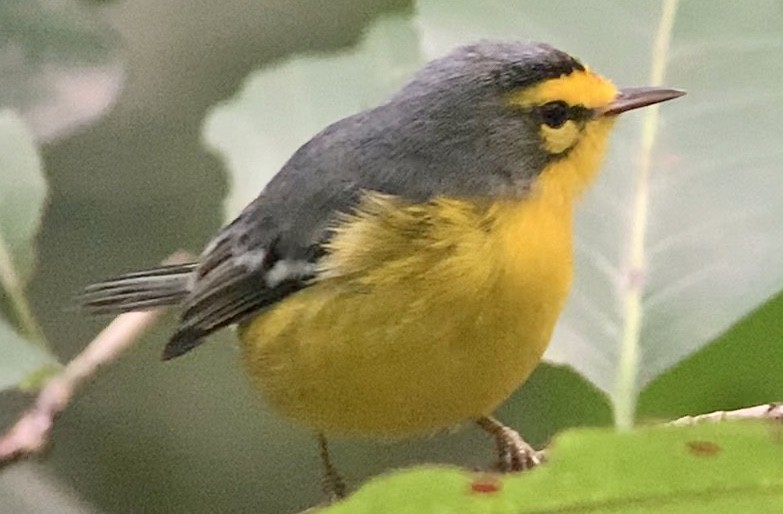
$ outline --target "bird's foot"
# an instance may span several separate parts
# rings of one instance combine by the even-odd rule
[[[478,425],[494,437],[496,444],[499,459],[496,465],[497,472],[505,473],[518,472],[528,470],[542,463],[541,455],[522,438],[517,431],[503,424],[493,417],[486,416],[477,420]]]
[[[347,489],[345,483],[339,475],[335,473],[336,474],[327,474],[323,477],[322,486],[327,497],[327,501],[329,504],[337,502],[345,498]]]
[[[347,488],[342,478],[331,461],[331,459],[326,438],[319,433],[318,438],[320,449],[320,454],[322,461],[324,473],[322,480],[322,486],[327,498],[328,503],[334,503],[346,497]]]

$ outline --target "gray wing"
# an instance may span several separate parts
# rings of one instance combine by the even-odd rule
[[[186,352],[198,345],[203,337],[225,326],[241,322],[251,315],[277,302],[310,284],[316,273],[317,260],[325,253],[323,245],[329,238],[331,221],[336,213],[349,211],[358,202],[359,190],[348,185],[338,190],[331,189],[305,194],[300,190],[281,197],[268,190],[243,211],[241,215],[217,235],[204,252],[192,278],[192,288],[184,302],[180,326],[164,351],[164,359],[173,358]],[[301,200],[303,196],[310,200],[310,206],[305,206]]]
[[[314,277],[317,261],[324,253],[324,243],[329,240],[331,223],[337,213],[350,211],[357,204],[363,188],[384,189],[381,185],[362,180],[355,136],[364,114],[360,114],[332,125],[297,151],[288,163],[272,180],[258,198],[216,236],[203,252],[191,278],[189,295],[184,299],[180,326],[164,351],[164,360],[176,357],[196,347],[205,336],[225,326],[237,323],[309,285]]]

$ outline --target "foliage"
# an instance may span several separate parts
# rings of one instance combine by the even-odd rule
[[[25,287],[34,269],[34,243],[45,204],[47,191],[40,158],[33,139],[50,140],[68,134],[106,111],[118,92],[122,76],[118,53],[118,42],[114,34],[89,11],[74,0],[53,3],[36,0],[13,0],[0,4],[0,139],[0,303],[6,319],[0,318],[0,390],[16,386],[35,389],[57,366],[57,361],[50,351],[26,298]]]
[[[10,319],[0,319],[0,390],[25,382],[45,369],[50,369],[57,361],[48,351],[42,335],[31,313],[23,287],[33,271],[33,241],[38,228],[40,216],[46,197],[46,185],[42,173],[40,160],[30,134],[21,120],[10,111],[0,111],[0,183],[4,184],[0,192],[0,284],[1,300],[8,300]]]
[[[323,514],[401,514],[423,512],[442,514],[476,513],[513,514],[550,512],[659,513],[764,512],[772,512],[783,503],[783,447],[780,443],[783,428],[763,423],[724,423],[699,425],[684,428],[662,427],[641,429],[630,433],[613,432],[603,429],[584,429],[565,432],[555,440],[546,465],[536,470],[516,476],[469,473],[463,470],[429,467],[396,472],[374,479],[345,502],[323,510]]]
[[[43,140],[49,140],[70,134],[77,128],[103,114],[113,102],[119,90],[123,75],[120,63],[118,38],[95,15],[76,0],[49,2],[42,0],[6,0],[0,4],[0,108],[15,108],[28,123],[36,137]]]
[[[575,289],[547,358],[563,367],[543,366],[505,408],[504,418],[538,441],[547,441],[558,427],[601,422],[608,416],[602,397],[611,403],[618,424],[628,426],[639,397],[643,416],[667,417],[770,400],[783,393],[776,366],[783,356],[780,319],[783,295],[745,319],[783,286],[780,176],[783,62],[779,58],[783,12],[776,0],[733,3],[587,1],[578,10],[573,3],[502,0],[464,2],[418,0],[413,10],[371,23],[362,40],[341,52],[296,54],[252,73],[238,95],[217,105],[206,117],[202,134],[206,146],[223,158],[231,184],[224,207],[229,216],[250,200],[296,148],[330,122],[381,101],[425,61],[467,41],[482,38],[534,38],[574,53],[621,85],[645,85],[655,81],[688,90],[689,96],[660,108],[660,114],[630,114],[618,125],[605,171],[579,209]],[[115,261],[104,268],[146,264],[128,255],[122,230],[134,225],[146,249],[157,243],[161,258],[182,245],[191,224],[167,215],[163,204],[200,214],[211,191],[196,190],[197,176],[170,185],[160,178],[160,192],[146,197],[132,190],[100,201],[73,193],[56,176],[61,210],[44,224],[43,236],[58,267],[54,272],[35,267],[47,190],[36,142],[61,141],[53,150],[69,156],[83,187],[111,178],[114,163],[137,159],[140,167],[166,177],[171,170],[153,154],[159,133],[183,133],[178,94],[230,80],[212,75],[214,62],[190,59],[191,68],[167,75],[153,50],[134,72],[152,69],[147,100],[171,89],[170,109],[157,112],[164,100],[125,110],[115,123],[128,129],[103,134],[108,164],[91,176],[83,162],[97,154],[76,131],[108,110],[123,82],[119,39],[83,2],[13,0],[0,5],[0,133],[0,390],[37,386],[57,364],[32,313],[57,317],[64,305],[48,289],[74,289],[98,277],[81,259],[96,246]],[[211,485],[210,499],[237,508],[247,496],[262,503],[260,510],[290,509],[315,482],[315,471],[303,471],[303,435],[263,417],[263,438],[236,376],[236,366],[219,359],[234,350],[227,345],[211,351],[206,345],[199,357],[161,370],[153,363],[156,347],[112,375],[125,389],[95,388],[92,414],[86,404],[69,435],[76,443],[67,456],[80,455],[86,470],[67,468],[86,484],[92,481],[108,510],[118,511],[117,494],[129,501],[148,495],[150,483],[164,484],[151,496],[167,510],[206,507],[195,490]],[[482,478],[452,469],[426,468],[383,476],[329,512],[364,512],[379,505],[404,513],[406,497],[436,502],[448,513],[475,506],[478,512],[524,512],[528,509],[602,508],[605,501],[623,511],[677,512],[720,507],[758,511],[781,500],[779,445],[769,443],[775,432],[760,425],[644,430],[625,434],[591,431],[567,432],[556,438],[551,465],[526,476],[502,479],[499,494],[465,495]],[[195,23],[181,56],[206,51],[211,33],[226,35],[240,25],[223,27],[224,18]],[[89,233],[64,252],[58,245],[79,222],[65,223],[63,212],[87,212]],[[360,461],[352,454],[348,459],[359,477],[385,467],[385,459]],[[684,451],[688,441],[713,442],[721,448],[713,456]],[[185,392],[192,391],[213,425],[190,414]],[[238,60],[258,49],[237,44],[220,54]],[[437,442],[408,447],[417,460],[442,460],[423,451]],[[464,443],[454,461],[469,462],[477,445]],[[30,279],[41,278],[37,304],[28,298]],[[72,316],[50,324],[55,331],[81,324]],[[331,23],[325,9],[310,24]],[[189,119],[201,119],[203,105],[194,105]],[[276,498],[267,481],[282,481]],[[730,498],[714,492],[725,487],[737,493]],[[94,225],[106,230],[97,246]],[[194,246],[209,238],[206,231],[194,237]],[[100,480],[89,474],[100,465]],[[162,37],[158,45],[179,44]]]

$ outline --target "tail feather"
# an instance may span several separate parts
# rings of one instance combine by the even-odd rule
[[[114,314],[131,311],[148,309],[163,306],[180,304],[189,293],[192,281],[191,277],[196,267],[196,262],[186,264],[170,265],[143,271],[129,273],[109,280],[88,286],[79,297],[80,302],[84,309],[95,314]]]
[[[165,347],[162,356],[162,360],[170,360],[180,356],[188,352],[200,344],[206,333],[202,331],[189,327],[180,330],[172,336],[169,342]]]

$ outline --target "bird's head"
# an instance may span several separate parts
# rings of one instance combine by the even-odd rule
[[[425,166],[431,191],[460,196],[486,195],[490,197],[526,195],[539,184],[545,183],[571,198],[579,193],[592,179],[600,165],[612,125],[620,113],[682,96],[682,91],[652,87],[620,89],[569,55],[546,44],[535,43],[486,41],[462,47],[424,67],[384,108],[392,113],[393,119],[406,140],[405,154],[413,159],[418,173]]]

